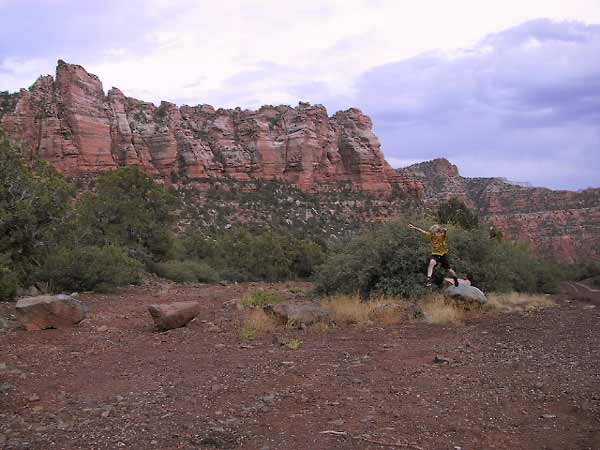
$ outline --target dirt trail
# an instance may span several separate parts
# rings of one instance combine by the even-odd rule
[[[556,307],[534,312],[499,315],[469,312],[464,326],[439,326],[413,321],[385,328],[338,329],[328,332],[281,330],[281,334],[303,341],[299,349],[292,350],[266,337],[250,342],[239,339],[236,301],[259,285],[215,286],[182,286],[157,284],[129,288],[112,295],[85,294],[80,297],[89,307],[89,318],[75,329],[26,332],[13,326],[0,334],[0,449],[131,450],[278,449],[336,450],[393,449],[477,450],[486,449],[600,449],[600,361],[598,357],[600,320],[597,292],[584,293],[580,286],[564,285]],[[195,299],[204,304],[200,319],[188,327],[164,333],[155,332],[146,309],[147,304]],[[289,283],[270,287],[292,299],[311,289],[309,284]],[[15,305],[0,303],[0,317],[9,317]],[[449,363],[434,363],[436,354],[447,358]]]

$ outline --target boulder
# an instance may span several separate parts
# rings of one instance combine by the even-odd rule
[[[184,326],[198,315],[200,311],[200,303],[195,301],[191,301],[187,302],[180,302],[158,305],[153,304],[148,306],[148,310],[158,328],[163,331],[181,327]]]
[[[330,320],[329,312],[318,305],[313,303],[277,303],[279,304],[266,305],[264,309],[267,312],[274,315],[287,324],[302,328],[311,324],[324,321],[327,322]]]
[[[67,295],[41,295],[43,296],[28,297],[18,300],[16,307],[16,318],[28,331],[45,329],[50,328],[64,328],[73,326],[80,322],[85,318],[87,311],[86,306],[81,302]]]
[[[444,289],[444,293],[449,296],[455,298],[459,298],[463,300],[468,301],[477,302],[481,304],[485,304],[489,301],[483,292],[477,288],[471,285],[463,284],[459,282],[459,286],[457,287],[453,285],[449,286]]]

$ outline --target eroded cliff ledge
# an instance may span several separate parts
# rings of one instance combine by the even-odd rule
[[[419,179],[425,186],[423,201],[430,207],[434,207],[442,201],[455,197],[463,199],[468,206],[477,210],[482,218],[507,234],[511,238],[529,242],[535,250],[547,257],[567,262],[596,259],[600,253],[600,189],[589,189],[579,192],[533,187],[527,187],[512,183],[500,178],[469,178],[460,176],[458,168],[447,160],[441,158],[411,166],[401,170],[404,175]]]
[[[321,192],[333,189],[340,183],[350,183],[355,190],[386,195],[396,192],[419,199],[423,189],[420,182],[396,173],[384,159],[378,139],[373,133],[371,119],[355,108],[338,112],[330,118],[324,106],[301,103],[295,108],[288,106],[263,106],[258,111],[215,109],[211,105],[179,106],[163,101],[160,106],[127,97],[118,88],[113,88],[105,95],[100,79],[80,66],[58,61],[55,80],[52,76],[41,76],[31,88],[12,95],[0,107],[0,124],[9,137],[35,153],[69,176],[95,173],[121,166],[137,166],[169,183],[215,178],[276,180],[291,184],[306,192]]]

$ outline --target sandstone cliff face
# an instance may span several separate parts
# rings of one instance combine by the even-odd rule
[[[568,262],[596,258],[600,255],[600,189],[588,189],[582,192],[556,191],[544,188],[525,187],[511,184],[499,178],[466,178],[459,175],[457,167],[451,164],[444,158],[414,165],[398,171],[406,172],[422,181],[425,187],[424,200],[427,205],[434,207],[443,201],[455,196],[463,199],[467,205],[479,211],[482,218],[504,232],[510,237],[528,241],[541,254]]]
[[[340,112],[329,118],[324,106],[301,103],[295,109],[288,106],[266,106],[256,111],[215,109],[208,105],[178,107],[163,101],[160,106],[127,97],[115,87],[105,95],[100,80],[80,66],[59,61],[55,80],[50,76],[40,77],[32,87],[0,102],[0,125],[9,137],[43,158],[69,176],[95,173],[121,166],[135,165],[169,183],[188,182],[210,178],[279,180],[291,184],[309,193],[335,190],[340,183],[350,184],[355,190],[386,195],[396,192],[410,198],[420,198],[423,188],[418,180],[397,174],[384,159],[378,139],[373,133],[371,120],[355,108]]]

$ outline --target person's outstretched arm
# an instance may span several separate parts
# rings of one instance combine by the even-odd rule
[[[424,234],[429,234],[429,232],[413,225],[414,224],[409,223],[408,226],[410,228],[418,231]]]

